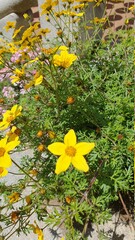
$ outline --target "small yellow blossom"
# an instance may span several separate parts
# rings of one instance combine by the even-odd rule
[[[30,224],[30,225],[33,229],[33,232],[38,235],[38,240],[44,240],[44,237],[43,232],[39,227],[35,221],[35,226],[34,224]]]
[[[53,143],[48,146],[48,150],[52,153],[56,155],[60,155],[60,156],[57,161],[56,166],[55,173],[58,174],[67,170],[71,163],[76,169],[86,172],[89,170],[89,167],[84,157],[82,156],[87,154],[94,148],[95,144],[93,143],[84,142],[76,143],[76,137],[75,133],[73,129],[72,129],[65,135],[64,139],[64,143],[58,142]]]
[[[46,34],[51,32],[51,30],[47,28],[40,28],[38,32],[37,31],[37,36],[41,36],[46,35]]]
[[[125,24],[129,24],[129,19],[126,19],[125,22]]]
[[[63,32],[61,29],[57,31],[57,35],[60,36],[62,36]]]
[[[34,98],[37,102],[38,101],[40,100],[40,96],[39,95],[35,95]]]
[[[12,72],[16,75],[11,76],[10,79],[11,77],[11,82],[14,83],[18,82],[19,80],[20,82],[21,77],[24,76],[25,72],[24,68],[20,69],[17,68]]]
[[[37,137],[42,137],[43,135],[43,131],[41,130],[40,129],[37,133]]]
[[[4,103],[4,99],[2,98],[0,98],[0,104],[3,104]]]
[[[7,32],[12,28],[15,28],[15,22],[11,22],[9,21],[5,23],[7,24],[4,26],[4,27]]]
[[[19,200],[20,196],[21,195],[17,192],[12,193],[9,197],[8,195],[9,201],[11,204],[17,202]]]
[[[15,118],[21,115],[22,107],[17,105],[18,104],[14,105],[11,109],[12,110],[8,110],[4,113],[3,114],[3,118],[1,122],[0,123],[0,130],[4,130],[8,128],[13,120],[17,119]]]
[[[78,16],[81,17],[84,15],[84,12],[80,13],[73,12],[69,10],[63,10],[63,15],[68,15],[72,17]]]
[[[67,101],[67,105],[68,103],[69,105],[74,103],[75,101],[74,97],[70,96],[68,97],[66,103]]]
[[[33,81],[35,86],[36,86],[42,83],[43,79],[43,75],[41,75],[38,71],[34,76],[34,77]]]
[[[41,152],[43,152],[45,149],[45,145],[41,144],[38,146],[38,151]]]
[[[73,199],[69,196],[68,196],[65,198],[66,202],[66,203],[70,204],[72,200]]]
[[[48,15],[52,9],[56,6],[58,5],[58,0],[46,0],[41,6],[42,12],[41,13],[42,15],[47,13]]]
[[[53,63],[55,66],[59,66],[65,68],[67,68],[71,66],[73,62],[77,59],[77,56],[75,54],[71,54],[66,51],[61,51],[60,54],[55,54],[53,57]]]
[[[135,5],[133,5],[127,9],[130,11],[133,11],[135,9]]]
[[[50,130],[47,131],[49,132],[47,132],[50,139],[54,139],[56,136],[55,132],[54,132]]]
[[[43,75],[41,75],[38,71],[34,76],[33,80],[29,82],[29,83],[24,86],[25,91],[26,90],[33,86],[33,85],[36,86],[42,83],[43,79]]]
[[[35,169],[33,169],[28,172],[34,176],[36,176],[38,173],[39,172]]]
[[[106,22],[106,18],[99,18],[95,17],[93,20],[93,23],[96,24],[101,24],[102,22],[102,24]]]
[[[13,126],[10,131],[6,133],[6,135],[8,138],[8,142],[13,141],[17,138],[15,137],[18,137],[20,135],[21,131],[21,130],[14,126]]]
[[[23,14],[24,19],[29,19],[29,15],[26,13]]]
[[[75,10],[84,8],[85,6],[83,2],[82,4],[79,4],[72,7],[75,9]]]

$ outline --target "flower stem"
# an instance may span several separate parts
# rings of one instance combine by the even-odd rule
[[[33,181],[35,182],[38,187],[42,188],[42,186],[37,182],[39,181],[37,181],[32,177],[19,165],[12,159],[12,161],[19,169]]]

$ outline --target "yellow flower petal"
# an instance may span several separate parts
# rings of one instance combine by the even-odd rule
[[[43,75],[40,75],[40,76],[34,79],[34,85],[36,86],[42,83],[43,79]]]
[[[61,46],[57,49],[63,51],[68,51],[69,48],[65,46]]]
[[[72,158],[72,163],[75,168],[81,171],[86,172],[89,170],[89,167],[84,157],[80,155],[76,154],[75,157]]]
[[[52,153],[56,155],[61,155],[65,153],[65,148],[66,148],[65,144],[60,142],[55,142],[57,143],[53,143],[48,146],[48,150]]]
[[[6,149],[7,152],[12,150],[21,143],[20,142],[18,139],[18,138],[17,136],[15,140],[8,143],[7,142]]]
[[[5,147],[5,146],[7,142],[7,138],[6,137],[0,140],[0,147]]]
[[[75,133],[73,129],[70,129],[72,130],[68,130],[70,131],[65,135],[64,140],[65,145],[68,146],[75,146],[76,142],[76,137]]]
[[[6,168],[10,167],[12,164],[12,162],[10,157],[6,152],[3,157],[0,157],[0,166]]]
[[[71,157],[64,155],[63,155],[59,157],[57,161],[56,166],[55,172],[56,174],[60,174],[62,172],[66,171],[68,168],[71,162]]]
[[[77,154],[82,155],[86,155],[87,154],[94,148],[95,144],[93,143],[81,142],[77,144],[76,145],[75,147],[77,151]]]

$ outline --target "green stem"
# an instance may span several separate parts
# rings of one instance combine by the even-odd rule
[[[32,177],[20,166],[12,159],[12,161],[19,169],[33,181],[35,182],[38,187],[42,188],[42,186],[37,182],[39,181],[37,181]]]

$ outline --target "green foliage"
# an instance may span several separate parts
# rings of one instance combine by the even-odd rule
[[[18,94],[15,101],[23,107],[23,114],[15,120],[15,124],[21,131],[20,139],[21,143],[20,150],[30,147],[33,151],[33,156],[26,156],[21,159],[20,167],[20,171],[25,176],[14,185],[8,186],[1,184],[1,195],[4,196],[6,208],[11,211],[1,215],[1,220],[8,226],[14,224],[10,213],[17,210],[19,213],[17,220],[19,226],[16,231],[18,235],[22,231],[26,234],[30,232],[29,223],[29,217],[36,212],[38,220],[43,221],[46,225],[58,226],[64,223],[67,230],[66,239],[85,239],[85,227],[88,220],[98,223],[103,223],[111,217],[111,204],[118,200],[118,193],[133,193],[133,147],[134,136],[133,125],[134,92],[133,83],[134,85],[133,44],[134,40],[133,31],[120,31],[110,36],[106,41],[98,41],[93,40],[84,46],[82,42],[77,43],[82,52],[78,55],[78,59],[69,69],[57,68],[51,65],[51,61],[53,54],[48,57],[49,67],[40,57],[36,64],[36,68],[45,78],[44,82],[40,85],[34,86],[25,94],[22,96],[16,86],[15,90]],[[64,136],[69,129],[74,129],[77,135],[79,142],[93,142],[97,145],[90,154],[86,156],[87,162],[90,167],[89,172],[85,173],[79,172],[71,166],[69,170],[57,176],[54,173],[56,162],[56,156],[54,156],[47,150],[47,146],[52,142],[63,141]],[[20,200],[21,206],[15,209],[14,204],[9,204],[8,196],[14,192],[20,193]],[[25,189],[29,190],[30,203],[28,203],[25,198]],[[68,104],[67,100],[69,96],[74,99],[73,103]],[[43,137],[37,137],[37,134],[40,129],[43,133]],[[44,151],[39,151],[38,147],[42,144],[45,148]],[[55,134],[54,138],[50,138],[49,131],[51,131]],[[35,69],[35,64],[32,64],[29,73]],[[9,107],[11,103],[5,98],[6,104]],[[1,83],[1,89],[6,85],[10,83]],[[15,67],[22,67],[22,65],[16,63]],[[48,207],[52,208],[51,212],[48,211]],[[99,239],[105,239],[102,235]],[[32,171],[36,172],[35,176]],[[42,57],[46,57],[43,53]],[[56,201],[53,206],[54,199]],[[118,36],[120,40],[117,41]]]

